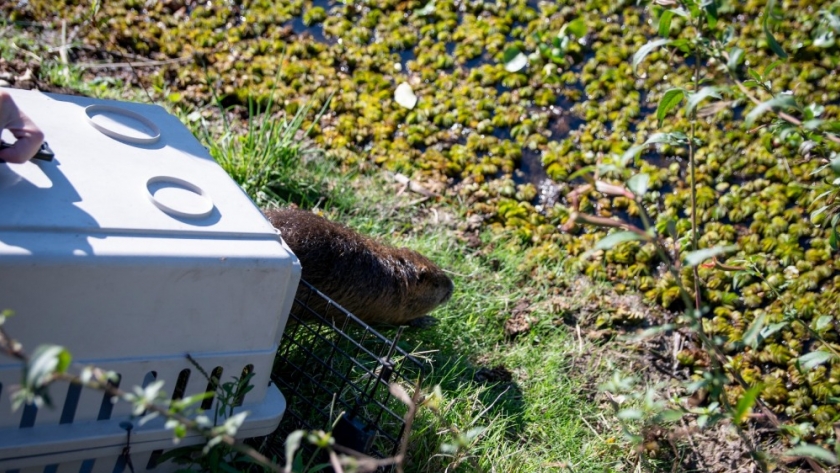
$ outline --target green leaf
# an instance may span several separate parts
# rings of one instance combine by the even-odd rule
[[[761,312],[753,321],[749,327],[744,333],[743,338],[743,343],[755,349],[759,343],[759,337],[763,328],[764,328],[766,315]]]
[[[63,372],[69,366],[70,360],[70,355],[63,347],[55,345],[39,345],[29,360],[25,376],[26,387],[30,389],[36,389],[45,385],[51,378],[53,374]]]
[[[662,122],[669,111],[679,105],[686,93],[685,89],[679,88],[673,88],[666,91],[662,97],[657,108],[656,115],[659,122],[659,126],[661,126]]]
[[[626,183],[627,188],[629,188],[636,196],[641,197],[646,193],[650,179],[650,175],[643,173],[638,173],[631,177]]]
[[[733,47],[729,52],[729,60],[727,66],[732,73],[735,74],[739,65],[743,60],[744,50],[738,47]]]
[[[704,87],[697,92],[689,95],[687,106],[687,113],[690,115],[700,102],[709,97],[720,98],[717,87],[709,86]]]
[[[735,408],[735,414],[734,419],[737,424],[743,423],[757,399],[758,395],[764,387],[760,384],[757,384],[746,391],[744,395],[739,400]]]
[[[772,14],[773,16],[776,3],[776,0],[768,0],[764,13],[762,22],[765,35],[769,46],[776,55],[783,59],[787,59],[788,56],[773,35],[769,27],[769,21]]]
[[[422,8],[421,9],[416,11],[415,14],[419,16],[427,16],[433,14],[435,11],[436,6],[435,4],[435,0],[432,0]]]
[[[788,325],[788,322],[780,322],[778,323],[772,324],[764,328],[761,332],[760,336],[762,339],[766,339],[777,332],[784,328]]]
[[[659,24],[658,31],[660,36],[667,38],[670,32],[671,21],[674,15],[674,10],[665,10],[661,15],[659,19]]]
[[[683,38],[679,38],[672,41],[672,45],[684,53],[688,53],[692,52],[692,45],[687,39]]]
[[[816,119],[822,115],[825,110],[825,106],[820,104],[815,103],[811,103],[810,105],[806,107],[805,111],[806,117],[810,120]]]
[[[228,473],[241,473],[242,469],[236,468],[223,461],[219,461],[218,465],[221,469]]]
[[[813,45],[820,48],[831,48],[836,42],[834,33],[830,31],[823,31],[822,33],[815,37],[813,41]]]
[[[836,133],[840,132],[840,121],[829,121],[824,124],[824,125],[828,131],[830,131]]]
[[[698,6],[696,1],[691,0],[686,2],[685,2],[690,12],[692,17],[696,19],[699,19],[702,13],[702,11],[699,6]]]
[[[820,215],[826,211],[829,207],[828,205],[825,205],[811,212],[809,219],[812,222]]]
[[[838,241],[840,241],[840,234],[839,236],[837,230],[836,226],[832,225],[832,226],[829,239],[829,243],[832,250],[838,250]]]
[[[671,43],[671,40],[665,39],[659,39],[647,43],[640,48],[633,56],[632,67],[635,74],[638,66],[645,58],[648,55],[657,48],[665,45]]]
[[[825,462],[830,465],[836,465],[838,462],[837,458],[832,452],[815,445],[803,443],[785,452],[785,456],[807,457]]]
[[[655,133],[648,138],[642,145],[634,145],[625,152],[620,159],[620,163],[624,166],[644,149],[646,145],[650,144],[663,143],[678,146],[686,143],[686,139],[684,134],[679,132],[675,132],[671,133]]]
[[[618,231],[607,236],[602,239],[594,246],[594,250],[605,250],[610,249],[623,242],[644,240],[644,237],[632,231]]]
[[[588,29],[583,19],[582,18],[578,18],[566,24],[565,28],[575,35],[575,37],[579,38],[583,38],[586,34]]]
[[[756,105],[745,118],[745,122],[748,127],[752,125],[758,118],[770,109],[789,108],[799,109],[799,107],[792,95],[782,94],[771,99]]]
[[[659,422],[665,423],[674,422],[680,420],[686,413],[680,410],[671,409],[667,409],[662,411],[658,413],[656,417]]]
[[[782,59],[777,59],[765,67],[764,71],[762,73],[762,78],[766,78],[769,73],[773,71],[776,67],[783,63]]]
[[[707,0],[707,2],[704,6],[704,9],[707,22],[710,28],[714,29],[717,24],[718,19],[718,15],[717,4],[715,0]]]
[[[671,133],[656,133],[652,135],[645,141],[644,145],[650,144],[661,143],[673,145],[681,145],[686,143],[685,139],[683,134],[676,132]]]
[[[693,267],[698,265],[708,259],[728,252],[737,250],[737,246],[733,245],[728,246],[718,246],[711,248],[703,249],[690,252],[685,255],[685,265],[689,267]]]
[[[624,409],[618,412],[616,415],[619,419],[624,420],[637,420],[643,418],[643,414],[641,410],[637,409],[630,408],[628,409]]]
[[[825,315],[818,317],[815,323],[815,330],[820,331],[830,326],[832,320],[831,316]]]
[[[520,71],[528,65],[528,59],[526,55],[520,52],[519,52],[518,48],[513,47],[506,50],[504,54],[505,58],[504,66],[506,71],[514,73]],[[513,51],[517,51],[515,55],[509,59],[508,58]]]
[[[180,400],[179,403],[186,408],[191,405],[197,404],[207,399],[211,398],[216,394],[212,391],[206,391],[186,397]]]
[[[669,219],[666,224],[666,228],[668,232],[669,235],[675,240],[679,239],[678,238],[676,226],[676,221],[673,219]]]
[[[488,428],[484,427],[475,427],[468,430],[464,435],[465,440],[471,442],[480,435]]]
[[[647,143],[639,145],[635,145],[631,147],[622,155],[620,159],[620,163],[625,166],[633,159],[645,148],[646,144]]]
[[[287,436],[285,444],[286,460],[285,471],[292,471],[292,463],[295,456],[295,452],[300,448],[301,441],[306,432],[303,430],[295,430]]]
[[[835,356],[832,353],[824,351],[817,350],[806,354],[797,359],[804,369],[810,370],[823,363],[833,358]]]
[[[688,394],[692,394],[699,390],[699,389],[704,388],[708,385],[709,381],[705,379],[699,379],[701,380],[694,381],[690,383],[685,386],[686,391]]]
[[[520,52],[519,48],[514,46],[506,49],[503,54],[503,63],[508,63],[510,62],[520,54]]]
[[[807,130],[812,131],[818,129],[824,122],[824,120],[818,119],[812,119],[804,122],[803,122],[802,126]]]
[[[585,166],[579,169],[567,177],[567,181],[571,181],[577,178],[594,172],[597,168],[593,165],[589,166]]]
[[[731,25],[727,25],[722,33],[720,38],[721,42],[725,45],[729,44],[735,36],[735,28]]]

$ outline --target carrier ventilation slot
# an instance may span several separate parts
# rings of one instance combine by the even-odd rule
[[[109,420],[111,416],[114,405],[112,401],[112,397],[107,391],[103,393],[103,397],[98,416],[96,420]],[[121,375],[117,373],[116,381],[109,380],[108,385],[115,388],[119,388],[120,383],[121,379]]]

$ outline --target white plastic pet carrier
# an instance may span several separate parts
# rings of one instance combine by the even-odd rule
[[[156,379],[165,380],[164,391],[187,396],[208,390],[208,380],[186,357],[187,353],[208,373],[221,374],[222,384],[253,370],[253,386],[239,409],[251,412],[237,436],[243,438],[267,434],[276,428],[286,407],[283,396],[270,382],[270,371],[300,277],[300,264],[261,213],[177,118],[156,106],[7,89],[21,109],[43,129],[54,160],[35,159],[23,165],[0,164],[0,308],[15,311],[3,328],[30,353],[41,343],[64,345],[74,356],[74,369],[90,364],[120,374],[119,388],[130,390]],[[28,407],[11,412],[10,395],[21,379],[21,363],[0,355],[0,471],[77,472],[120,471],[123,467],[131,405],[122,401],[113,405],[103,393],[57,383],[49,388],[55,409]],[[130,452],[135,471],[175,469],[171,463],[156,465],[156,457],[172,446],[172,435],[160,419],[131,429]],[[185,439],[181,445],[203,441],[196,436]],[[15,141],[4,131],[3,141]]]

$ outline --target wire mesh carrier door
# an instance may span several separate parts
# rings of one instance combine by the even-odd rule
[[[337,444],[376,458],[396,456],[405,427],[406,406],[390,394],[389,384],[395,382],[404,386],[409,394],[422,379],[425,365],[397,346],[401,329],[393,340],[383,336],[302,279],[279,348],[272,377],[287,399],[287,410],[281,423],[271,440],[272,453],[281,458],[284,454],[283,442],[290,432],[299,429],[332,431]]]

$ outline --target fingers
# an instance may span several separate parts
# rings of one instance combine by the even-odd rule
[[[20,110],[6,91],[0,90],[0,130],[8,129],[17,140],[12,147],[0,150],[0,160],[13,163],[23,163],[32,158],[38,151],[44,139],[43,132],[37,127],[33,121]]]

